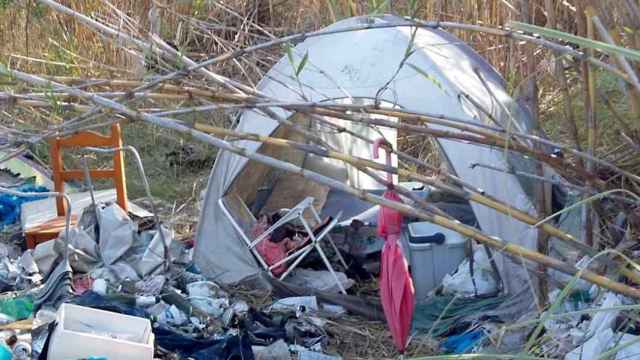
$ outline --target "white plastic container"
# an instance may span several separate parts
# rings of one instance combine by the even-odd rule
[[[152,360],[154,353],[154,337],[150,320],[71,304],[62,304],[57,315],[58,325],[51,336],[47,360],[83,359],[93,356],[121,360]]]
[[[416,302],[423,302],[427,297],[429,292],[440,284],[445,275],[457,269],[458,265],[465,259],[465,251],[467,239],[456,232],[432,223],[426,222],[417,222],[408,224],[408,232],[406,235],[410,255],[409,260],[411,267],[412,277],[416,294]],[[417,239],[436,234],[441,232],[445,237],[444,243],[440,245],[433,243],[414,243]]]

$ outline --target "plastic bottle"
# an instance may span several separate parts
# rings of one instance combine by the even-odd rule
[[[17,338],[14,334],[8,338],[4,340],[0,340],[0,360],[12,360],[13,356],[13,352],[9,344],[14,344],[17,342]]]
[[[12,351],[3,341],[1,342],[0,343],[0,360],[12,360]]]

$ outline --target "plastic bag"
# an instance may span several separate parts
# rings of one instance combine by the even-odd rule
[[[112,204],[106,207],[98,209],[100,224],[100,234],[99,243],[100,253],[105,264],[109,265],[113,264],[126,253],[133,243],[133,238],[136,227],[125,211],[120,208],[117,204]]]
[[[589,337],[602,332],[606,329],[611,329],[614,323],[614,322],[620,311],[618,310],[607,310],[603,311],[600,311],[595,314],[592,319],[587,332],[587,336]],[[601,306],[600,305],[600,309],[607,309],[621,305],[621,299],[615,294],[611,293],[607,293]]]
[[[565,356],[564,360],[594,360],[611,345],[611,341],[614,335],[612,329],[608,328],[603,331],[595,334],[595,335],[582,345],[574,349]]]
[[[458,267],[455,273],[451,274],[446,274],[442,282],[444,293],[453,294],[457,294],[466,297],[472,297],[478,295],[485,295],[497,292],[497,285],[492,273],[493,271],[488,257],[483,248],[476,248],[473,253],[474,261],[474,273],[472,278],[470,270],[469,260],[465,259]]]
[[[636,359],[640,358],[640,342],[638,342],[638,336],[628,334],[624,334],[620,340],[617,345],[619,346],[623,346],[627,343],[634,341],[634,343],[628,346],[623,348],[617,352],[615,360],[629,360]]]

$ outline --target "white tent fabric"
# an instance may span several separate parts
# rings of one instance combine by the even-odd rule
[[[377,99],[416,113],[442,114],[478,123],[490,122],[463,94],[467,95],[506,127],[509,120],[514,129],[528,131],[528,119],[526,114],[509,96],[500,77],[480,56],[454,36],[440,30],[421,28],[416,32],[413,44],[415,51],[398,71],[411,41],[412,27],[391,27],[327,35],[308,39],[296,46],[293,52],[296,65],[307,52],[308,62],[297,79],[293,76],[294,67],[286,56],[280,60],[258,85],[260,91],[282,102],[305,101],[327,101],[359,99]],[[221,151],[213,167],[203,205],[197,236],[195,261],[204,274],[224,283],[236,282],[259,271],[259,267],[218,207],[218,199],[225,195],[235,178],[248,162],[246,158]],[[471,168],[471,164],[480,163],[502,168],[509,167],[503,151],[452,140],[440,140],[439,144],[454,171],[468,183],[531,214],[535,211],[520,181],[514,176],[479,167]],[[534,250],[537,236],[535,229],[484,206],[471,204],[483,232]],[[237,130],[267,135],[273,133],[278,126],[277,122],[253,111],[245,111],[239,118]],[[521,264],[515,264],[498,254],[498,262],[505,275],[507,289],[517,289],[523,283],[525,274]],[[397,23],[405,21],[395,16],[349,18],[332,25],[327,29],[334,29],[372,22],[377,23]],[[349,151],[360,156],[370,156],[370,144],[353,142]],[[241,140],[234,143],[253,151],[259,150],[260,143]],[[324,138],[338,142],[341,135],[325,133]],[[352,184],[359,175],[352,171],[347,177]],[[272,110],[285,117],[290,115],[276,107]],[[524,160],[518,158],[515,165],[521,165]],[[354,123],[351,130],[360,131]],[[375,140],[374,134],[364,134]]]

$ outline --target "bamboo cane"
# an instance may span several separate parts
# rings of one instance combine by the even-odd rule
[[[433,179],[404,170],[398,170],[396,173],[407,178],[425,183],[448,191],[468,199],[479,203],[511,216],[519,220],[531,225],[537,224],[539,220],[524,212],[504,204],[497,200],[483,194],[472,191],[465,193],[459,190],[434,181]],[[586,246],[569,235],[547,224],[543,224],[542,230],[567,242],[575,248],[584,252],[592,256],[595,254],[594,250]],[[623,272],[631,278],[640,283],[640,277],[634,273],[624,269]],[[307,137],[314,138],[314,135],[303,129],[297,128]],[[287,120],[286,125],[293,126],[298,126],[294,124]],[[357,167],[362,164],[357,162],[353,165]],[[340,159],[347,162],[349,160],[343,157]],[[377,168],[381,170],[389,171],[389,169],[385,169]],[[333,117],[339,115],[331,114]],[[368,164],[374,167],[377,165]],[[316,136],[316,141],[320,141]],[[614,265],[609,262],[608,265]],[[425,206],[425,204],[420,205]]]
[[[309,112],[316,108],[328,108],[342,111],[347,109],[393,117],[403,120],[409,120],[449,127],[496,139],[508,146],[511,140],[507,140],[490,131],[501,133],[506,133],[504,129],[485,125],[472,123],[467,121],[440,114],[434,114],[418,113],[407,111],[383,109],[370,106],[309,103],[257,103],[259,99],[251,96],[231,94],[221,94],[207,90],[192,88],[182,88],[174,85],[160,84],[158,90],[168,90],[187,94],[171,96],[153,93],[127,93],[136,97],[142,97],[146,96],[156,99],[188,99],[195,96],[203,96],[213,100],[228,101],[239,104],[236,106],[220,104],[200,106],[196,108],[170,111],[161,115],[184,113],[192,111],[205,111],[217,109],[225,109],[259,107],[282,107],[300,111],[305,109]],[[534,135],[515,132],[508,133],[515,138],[522,138],[557,148],[586,160],[591,161],[620,173],[640,183],[640,177],[616,166],[611,163],[567,146]],[[109,81],[113,86],[145,86],[139,81],[116,81]],[[403,160],[415,163],[416,158],[412,159],[404,154],[398,154]],[[577,167],[566,160],[561,166],[572,168]],[[515,151],[528,147],[524,143],[519,143],[519,147],[511,149]],[[68,83],[74,83],[73,79],[63,77],[62,80]],[[126,93],[111,93],[110,96],[124,96]],[[583,177],[587,177],[582,170],[575,170]],[[591,178],[596,177],[592,173]],[[44,102],[41,106],[45,106]]]
[[[536,218],[521,210],[506,204],[488,195],[466,191],[447,185],[435,179],[406,170],[382,164],[366,159],[352,156],[337,151],[324,149],[315,145],[299,143],[289,140],[236,131],[197,123],[193,126],[197,130],[223,137],[256,141],[282,147],[292,148],[324,157],[340,160],[360,168],[370,168],[398,175],[429,185],[457,196],[483,205],[514,218],[520,221],[533,226],[540,223],[540,219]],[[544,223],[538,226],[546,234],[557,238],[592,257],[598,253],[592,248],[579,241],[569,234],[548,223]],[[623,267],[619,270],[626,276],[640,284],[640,276],[634,272]],[[618,267],[619,265],[607,258],[601,257],[601,262],[610,266]]]
[[[640,290],[612,280],[586,269],[580,270],[559,260],[502,240],[485,235],[476,229],[438,215],[434,215],[407,205],[392,201],[349,186],[339,181],[279,160],[232,145],[225,141],[196,130],[172,119],[162,118],[133,110],[112,100],[91,94],[79,89],[71,88],[61,84],[51,82],[39,77],[16,71],[10,71],[0,68],[0,72],[8,74],[26,82],[40,86],[50,85],[57,89],[64,90],[70,93],[121,114],[133,120],[139,120],[191,135],[194,138],[219,148],[281,170],[297,174],[324,185],[350,194],[372,203],[388,207],[453,230],[484,244],[505,252],[510,256],[517,258],[522,258],[539,263],[571,275],[576,275],[592,283],[633,298],[640,299]]]

